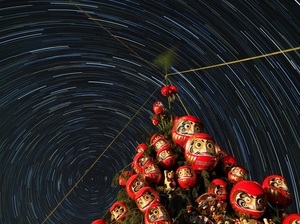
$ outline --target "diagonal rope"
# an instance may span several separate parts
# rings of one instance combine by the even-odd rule
[[[176,94],[176,96],[184,109],[185,112],[188,116],[189,114],[189,113],[181,98],[179,94]]]
[[[228,62],[221,63],[203,67],[193,69],[171,73],[166,74],[165,79],[169,78],[167,77],[169,76],[181,74],[193,72],[197,71],[204,70],[212,68],[220,67],[222,66],[234,64],[244,62],[261,58],[264,58],[269,57],[275,55],[286,53],[288,52],[300,50],[300,46],[298,47],[296,47],[278,51],[260,55],[236,60]]]

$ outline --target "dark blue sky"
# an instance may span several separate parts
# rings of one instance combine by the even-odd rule
[[[1,205],[0,222],[5,224],[16,223],[41,223],[51,214],[45,223],[88,223],[104,214],[114,201],[118,189],[110,187],[113,176],[131,162],[137,143],[143,141],[153,126],[149,117],[153,115],[152,102],[162,98],[159,88],[164,85],[165,72],[153,64],[154,59],[171,47],[175,49],[175,60],[168,72],[177,74],[169,76],[170,81],[178,87],[180,96],[189,113],[201,118],[207,131],[223,149],[236,157],[239,163],[249,170],[251,179],[262,183],[265,176],[274,173],[283,175],[287,180],[289,188],[295,199],[288,211],[299,213],[300,171],[299,115],[300,57],[299,50],[235,64],[182,73],[184,71],[298,47],[300,42],[300,1],[267,1],[263,0],[232,1],[218,0],[206,1],[196,0],[148,1],[144,0],[62,1],[37,0],[33,1],[0,1],[0,8],[0,87],[0,168],[1,172],[0,197]],[[173,107],[178,116],[186,113],[179,100]],[[85,177],[80,179],[96,160],[98,161]],[[79,183],[68,196],[75,183]]]

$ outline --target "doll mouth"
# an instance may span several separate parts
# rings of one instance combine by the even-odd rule
[[[253,212],[260,212],[264,210],[264,208],[246,208],[246,210]]]
[[[287,191],[288,190],[287,187],[283,186],[279,186],[277,187],[281,190]]]
[[[134,193],[135,192],[137,192],[144,186],[142,185],[138,186],[137,186],[133,188]]]
[[[145,204],[144,205],[143,207],[142,205],[142,209],[144,209],[150,205],[153,201],[151,201]]]
[[[171,155],[167,155],[169,156],[162,157],[161,156],[160,161],[162,161],[172,157]]]
[[[197,152],[191,152],[196,155],[211,156],[209,157],[215,156],[211,153],[207,152],[195,151]]]
[[[118,220],[122,215],[124,211],[124,209],[120,209],[120,213],[116,215],[115,216],[115,220]]]

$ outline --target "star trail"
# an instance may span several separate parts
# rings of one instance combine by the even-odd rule
[[[300,213],[299,195],[300,191],[300,118],[300,51],[296,50],[263,58],[201,70],[194,69],[299,47],[300,43],[300,1],[256,0],[237,1],[233,0],[188,0],[156,1],[136,0],[70,1],[24,0],[24,1],[0,1],[0,77],[0,130],[0,168],[1,172],[0,197],[0,223],[7,224],[14,223],[27,224],[40,223],[53,224],[66,223],[75,224],[90,223],[104,214],[114,202],[119,188],[111,187],[112,178],[124,167],[131,163],[137,144],[143,141],[154,127],[151,122],[153,101],[164,99],[159,90],[164,84],[166,72],[157,67],[153,62],[160,54],[171,48],[175,49],[175,62],[170,66],[169,73],[176,73],[168,78],[178,88],[181,99],[190,114],[197,116],[202,120],[207,131],[223,149],[237,158],[238,162],[249,170],[250,179],[262,182],[266,175],[277,174],[284,176],[294,200],[288,211]],[[178,100],[174,105],[174,110],[179,116],[187,113]],[[99,159],[88,173],[85,172]],[[187,70],[191,72],[179,73]]]

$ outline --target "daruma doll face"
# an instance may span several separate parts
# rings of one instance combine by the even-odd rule
[[[162,204],[158,203],[154,203],[145,211],[144,216],[144,220],[145,224],[171,224],[172,222],[170,217],[166,209]]]
[[[285,208],[289,206],[292,202],[292,197],[288,189],[285,178],[283,176],[277,175],[270,175],[265,178],[262,185],[263,189],[267,192],[268,197],[268,201],[270,204],[279,208]]]
[[[172,139],[174,143],[184,148],[186,143],[190,136],[196,133],[200,133],[205,131],[204,130],[201,120],[193,116],[189,115],[185,116],[183,116],[175,119],[174,122],[172,130]]]
[[[194,187],[197,181],[197,179],[195,171],[189,166],[181,166],[176,170],[177,180],[178,183],[180,187],[185,188],[189,188]]]
[[[119,222],[123,220],[127,212],[127,210],[126,205],[122,202],[116,201],[118,202],[116,202],[111,206],[110,210],[111,216],[111,220],[114,221]]]
[[[216,154],[215,145],[215,143],[211,136],[205,133],[198,133],[193,135],[187,140],[184,153],[186,161],[189,163],[196,172],[204,170],[211,171],[215,168],[218,162],[218,158]]]
[[[231,190],[230,195],[230,203],[232,207],[235,211],[238,216],[248,215],[251,218],[257,219],[261,217],[264,213],[267,205],[267,196],[265,192],[260,184],[254,181],[241,181],[237,183],[236,183]]]

